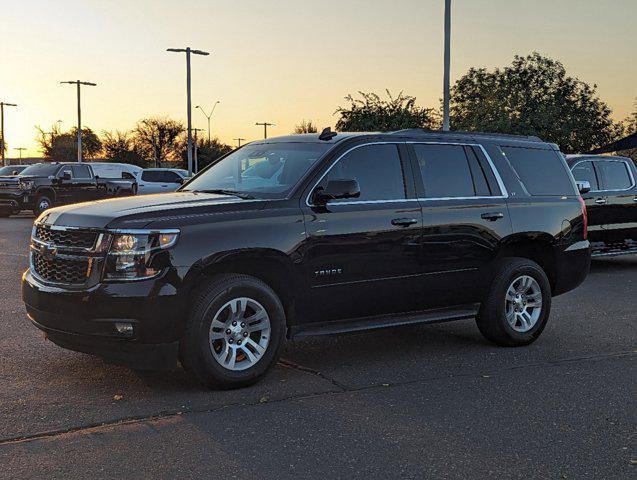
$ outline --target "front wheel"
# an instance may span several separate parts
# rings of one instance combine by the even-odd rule
[[[180,359],[185,369],[194,375],[199,382],[208,387],[225,388],[235,388],[247,386],[260,380],[277,361],[285,338],[286,322],[284,309],[278,296],[267,284],[252,276],[233,274],[224,274],[213,277],[193,295],[193,304],[185,334],[180,343]]]
[[[53,206],[51,199],[46,195],[39,195],[36,200],[35,207],[33,211],[36,217],[46,210]]]
[[[509,258],[502,261],[496,270],[494,278],[476,319],[477,325],[484,337],[496,344],[503,346],[521,346],[530,344],[539,338],[546,325],[549,317],[551,305],[551,290],[549,281],[543,269],[536,263],[528,259],[518,258]]]

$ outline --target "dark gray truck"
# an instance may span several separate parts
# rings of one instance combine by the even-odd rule
[[[89,164],[68,163],[40,163],[29,167],[22,171],[16,178],[0,183],[0,216],[9,216],[18,213],[23,210],[32,210],[36,216],[53,206],[83,202],[121,196],[135,195],[136,189],[136,181],[128,179],[103,179],[95,175],[92,168]]]

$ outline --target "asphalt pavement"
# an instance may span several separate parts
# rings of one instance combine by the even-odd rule
[[[554,299],[552,316],[542,338],[528,348],[502,349],[484,342],[473,321],[406,327],[304,339],[287,344],[281,361],[264,381],[250,388],[231,391],[207,391],[197,386],[183,371],[153,373],[133,371],[88,355],[62,350],[46,340],[27,320],[20,297],[19,278],[27,266],[28,239],[33,218],[25,216],[0,220],[0,479],[201,478],[281,479],[316,478],[449,478],[457,479],[510,478],[625,479],[637,476],[635,442],[636,421],[637,255],[594,261],[590,276],[579,289]]]

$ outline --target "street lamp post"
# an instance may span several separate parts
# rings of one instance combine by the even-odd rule
[[[14,149],[19,151],[19,164],[23,163],[22,162],[22,151],[26,150],[26,148],[24,147],[17,147]]]
[[[198,171],[198,146],[197,135],[198,131],[204,131],[204,129],[197,128],[193,128],[194,136],[194,155],[193,172],[196,174]]]
[[[183,49],[178,49],[170,48],[166,51],[173,52],[186,53],[187,83],[187,144],[188,166],[189,175],[192,175],[193,170],[192,134],[191,115],[191,77],[190,58],[191,54],[202,55],[206,56],[210,54],[204,51],[191,49],[190,47]]]
[[[206,114],[206,113],[201,106],[198,105],[194,108],[197,108],[201,110],[204,115],[207,119],[208,125],[208,142],[210,145],[211,141],[211,117],[214,112],[216,105],[220,103],[220,101],[216,101],[213,105],[212,109],[210,113],[211,114]]]
[[[451,0],[445,0],[444,36],[444,62],[443,85],[443,122],[442,131],[449,131],[450,127],[450,113],[449,109],[450,97],[450,46],[451,24]]]
[[[98,85],[95,83],[77,80],[75,81],[61,81],[60,84],[72,84],[76,85],[77,89],[77,111],[78,115],[77,138],[77,159],[78,163],[82,163],[82,142],[81,109],[81,85],[90,86],[94,86]]]
[[[270,126],[276,126],[275,124],[266,122],[261,122],[260,124],[258,121],[255,125],[264,127],[264,139],[267,139],[267,127]]]
[[[240,138],[235,138],[234,140],[238,142],[237,148],[241,147],[241,142],[246,139],[244,138],[238,137]]]
[[[7,161],[5,158],[5,144],[4,123],[4,106],[12,106],[16,107],[18,105],[4,102],[0,102],[0,148],[2,161],[2,165],[5,166],[7,165]]]

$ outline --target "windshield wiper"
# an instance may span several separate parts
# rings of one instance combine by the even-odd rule
[[[256,199],[253,195],[228,189],[206,189],[204,190],[192,190],[196,192],[209,193],[235,196],[244,199]]]

